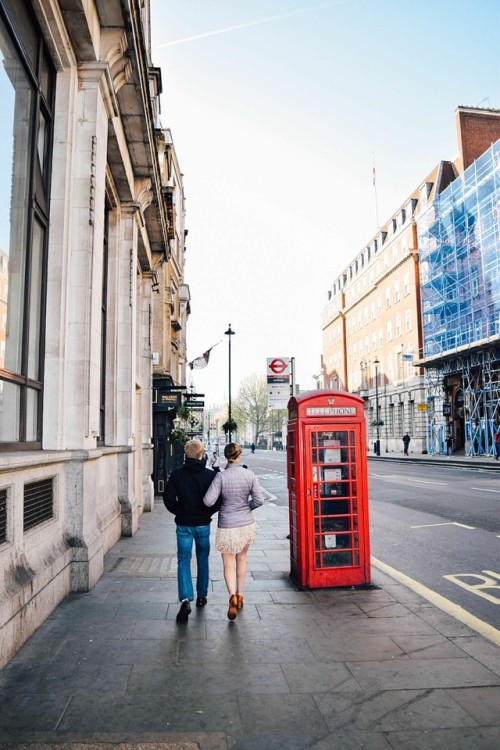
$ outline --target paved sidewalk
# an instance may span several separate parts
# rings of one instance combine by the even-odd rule
[[[106,573],[90,593],[70,595],[1,672],[0,677],[0,749],[80,750],[304,750],[497,750],[500,746],[500,648],[373,567],[374,589],[298,591],[290,581],[287,509],[269,503],[254,513],[260,531],[251,551],[244,607],[233,624],[226,619],[227,599],[219,556],[214,549],[211,556],[211,588],[207,607],[193,612],[186,625],[177,625],[175,538],[173,517],[158,503],[153,513],[142,515],[137,536],[120,540],[106,558]]]

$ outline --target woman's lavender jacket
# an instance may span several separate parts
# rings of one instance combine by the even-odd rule
[[[229,463],[225,470],[217,474],[205,495],[203,499],[204,504],[210,507],[214,505],[221,493],[222,502],[218,515],[218,528],[235,528],[253,524],[252,510],[263,505],[265,496],[254,473],[240,464]]]

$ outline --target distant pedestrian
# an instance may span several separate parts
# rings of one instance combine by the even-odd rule
[[[409,446],[411,439],[408,433],[407,433],[403,436],[402,440],[404,449],[404,455],[408,456],[409,454]]]
[[[173,471],[167,482],[163,497],[166,508],[175,515],[177,546],[177,569],[178,595],[181,606],[176,618],[176,622],[187,622],[191,609],[191,602],[194,598],[191,570],[192,547],[194,540],[196,550],[197,570],[196,589],[197,593],[196,606],[201,608],[207,604],[209,573],[210,531],[211,516],[219,509],[220,502],[215,502],[210,509],[203,502],[203,497],[220,470],[215,465],[213,470],[206,468],[207,457],[205,453],[204,445],[200,440],[192,439],[185,444],[185,461],[182,467]]]
[[[495,435],[495,444],[494,442],[495,450],[495,460],[499,460],[498,459],[500,455],[500,427],[499,427]]]
[[[453,455],[453,438],[451,434],[448,434],[448,435],[446,439],[447,456],[449,455]]]
[[[230,620],[234,620],[243,605],[243,589],[246,578],[248,549],[255,537],[256,529],[251,512],[262,505],[264,501],[264,494],[254,473],[240,464],[242,450],[238,443],[230,443],[225,446],[224,454],[228,461],[226,469],[216,475],[203,500],[211,508],[221,495],[221,504],[219,512],[216,536],[216,548],[222,555],[225,582],[229,595],[229,607],[227,615]]]
[[[255,443],[252,443],[251,446],[251,453],[253,454],[255,453],[255,449],[256,449]]]

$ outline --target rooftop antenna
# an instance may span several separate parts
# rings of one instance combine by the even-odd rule
[[[485,102],[487,102],[487,107],[490,108],[491,108],[490,99],[489,97],[484,97],[477,105],[477,107],[480,107]]]

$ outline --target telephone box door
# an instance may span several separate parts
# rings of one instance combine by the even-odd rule
[[[360,458],[362,454],[361,424],[337,424],[333,425],[304,425],[304,487],[306,499],[306,520],[304,556],[307,569],[305,573],[306,585],[313,587],[360,585],[369,582],[369,541],[366,476],[362,469]]]

